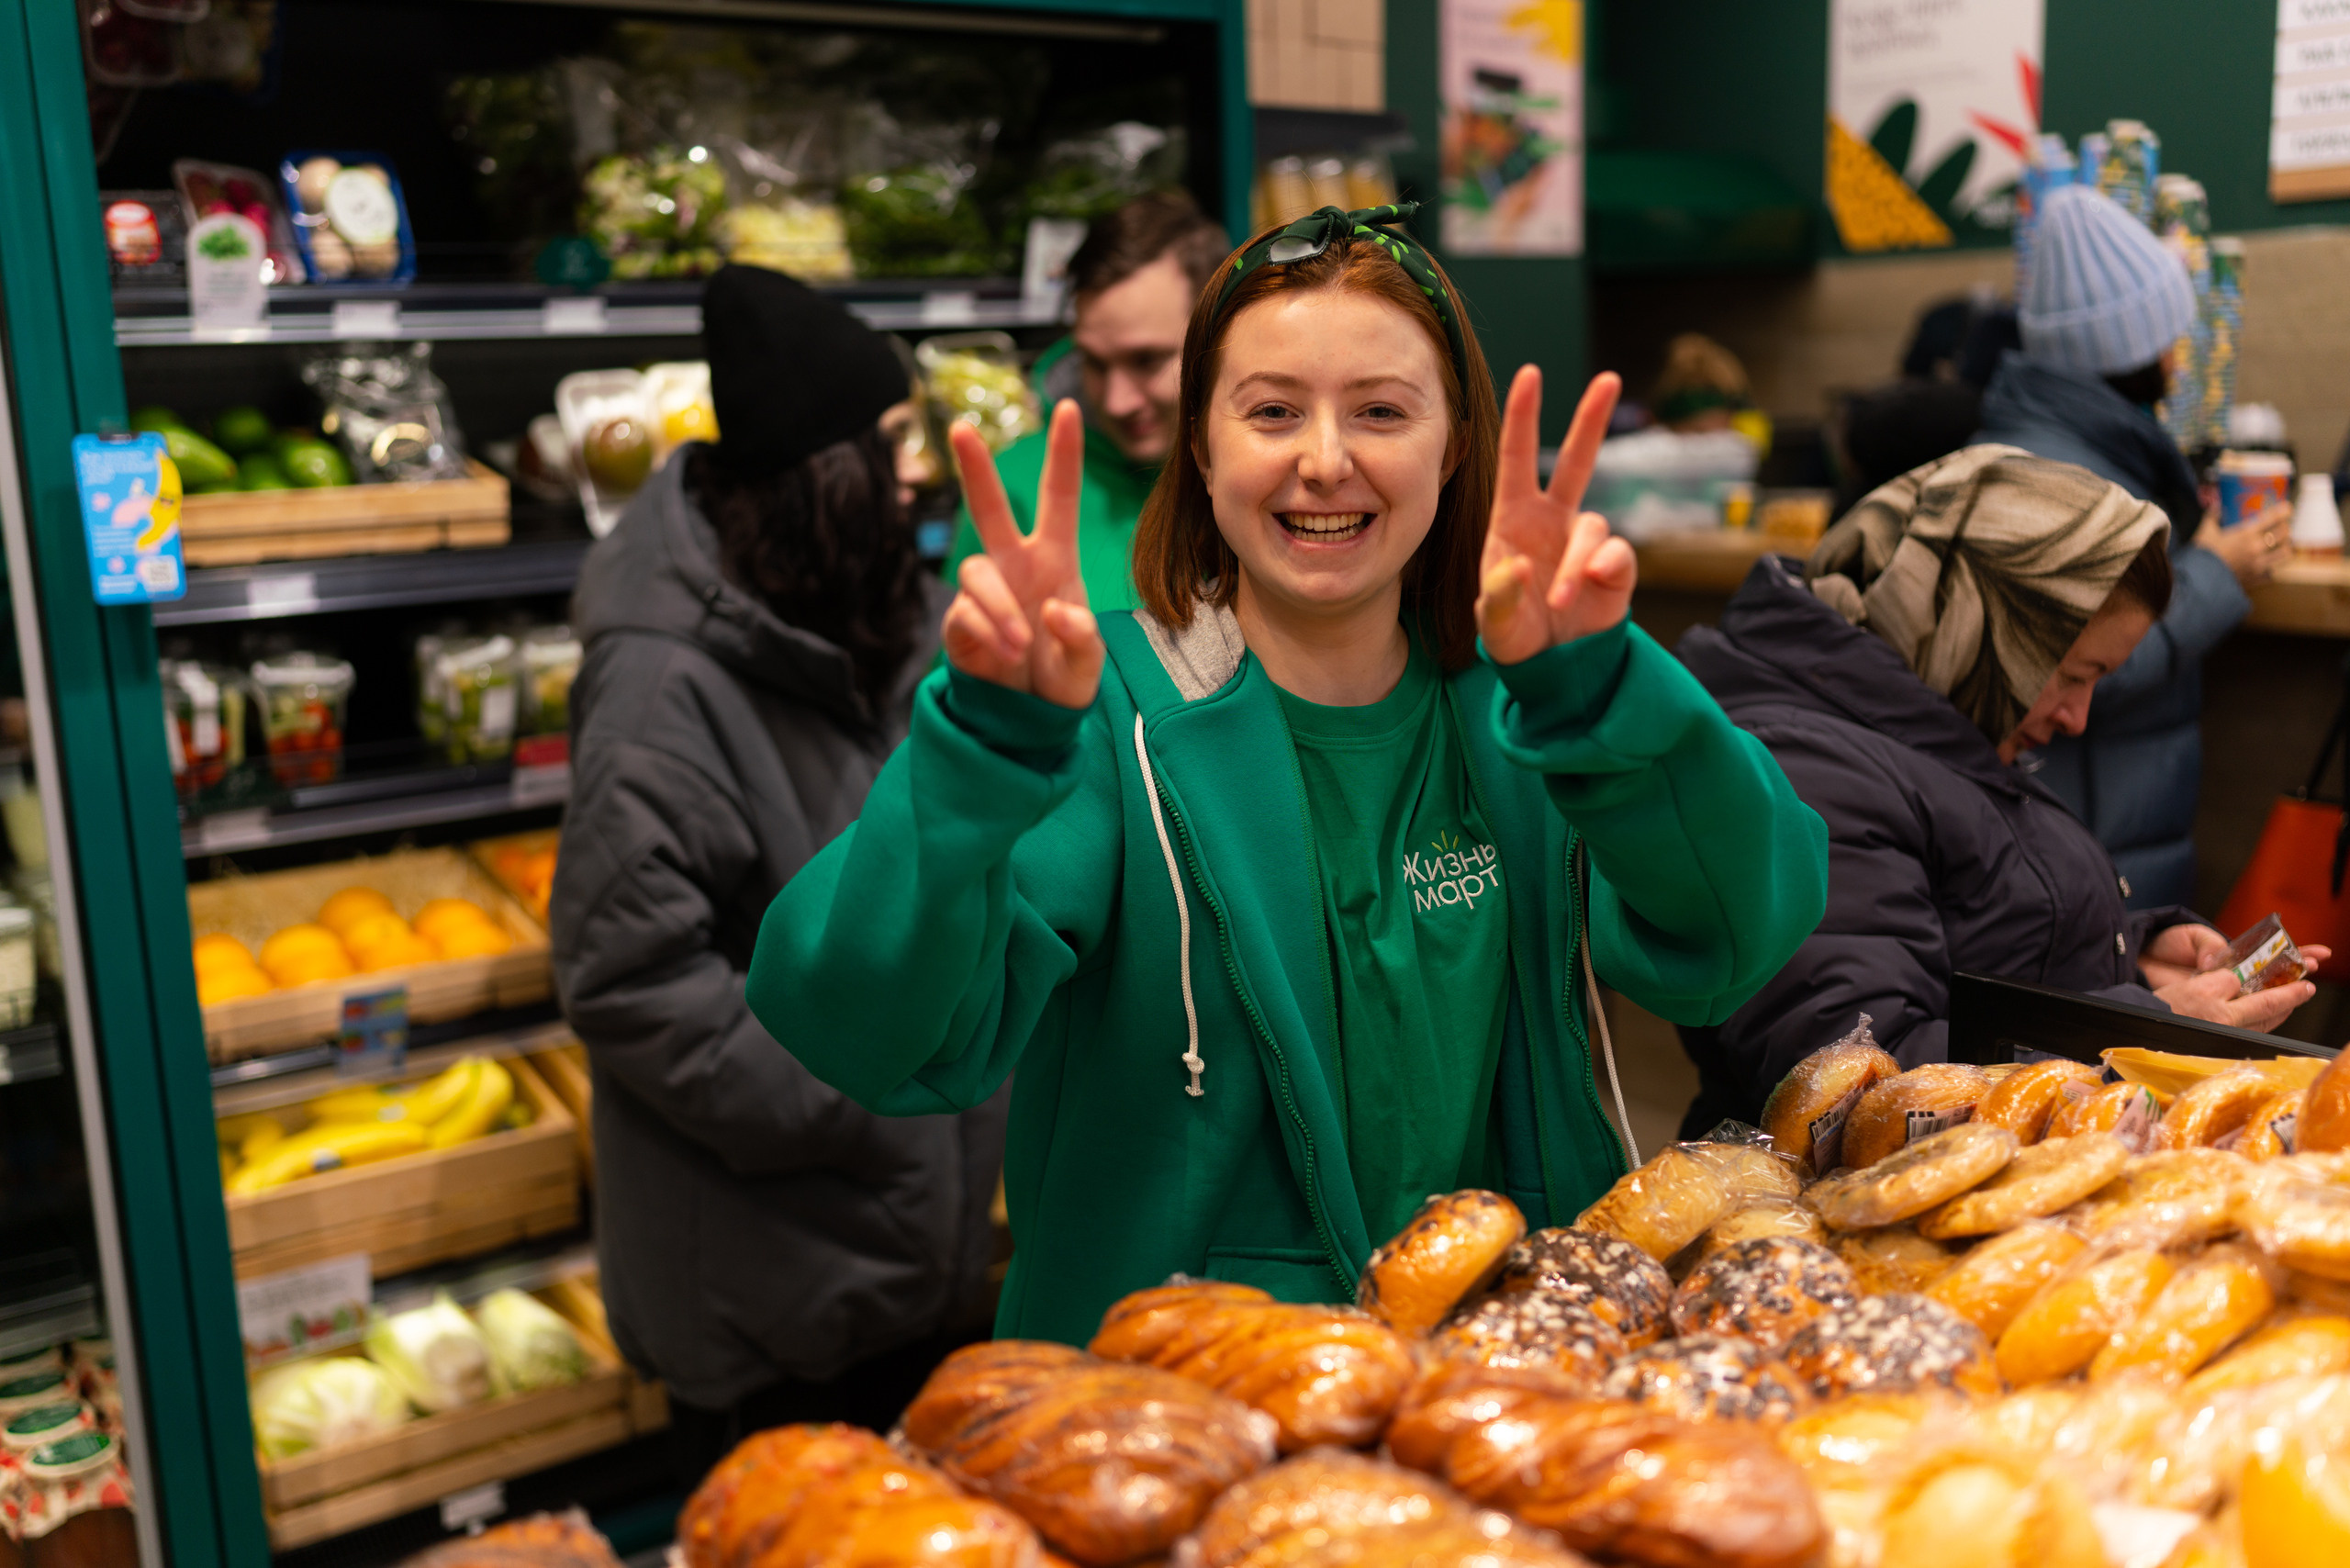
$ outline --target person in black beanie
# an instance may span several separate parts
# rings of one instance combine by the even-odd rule
[[[920,562],[887,423],[902,420],[910,380],[892,347],[833,301],[778,273],[728,265],[706,285],[703,324],[720,441],[680,447],[588,555],[571,610],[587,652],[572,694],[572,782],[550,913],[558,996],[593,1068],[601,1284],[615,1339],[632,1365],[668,1384],[677,1476],[688,1486],[750,1431],[789,1421],[845,1419],[884,1430],[946,1351],[986,1331],[992,1240],[989,1214],[1004,1142],[1004,1099],[957,1116],[873,1116],[811,1076],[746,1009],[743,976],[768,902],[808,858],[857,816],[873,777],[907,729],[913,687],[932,664],[947,589]]]

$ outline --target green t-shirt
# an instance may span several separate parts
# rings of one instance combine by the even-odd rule
[[[1304,784],[1331,940],[1340,1055],[1339,1089],[1352,1171],[1371,1235],[1382,1238],[1398,1232],[1427,1194],[1490,1182],[1489,1113],[1506,1008],[1508,912],[1497,852],[1472,798],[1462,748],[1433,657],[1415,643],[1404,676],[1387,698],[1362,707],[1326,707],[1281,692]]]

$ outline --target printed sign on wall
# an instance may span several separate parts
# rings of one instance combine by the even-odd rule
[[[1827,199],[1845,248],[1858,252],[1952,246],[1963,233],[2007,230],[2012,220],[2014,190],[2039,123],[2044,0],[1832,0],[1830,34]]]
[[[1441,246],[1462,255],[1573,256],[1583,251],[1582,0],[1443,0],[1440,27],[1443,199]]]
[[[2350,0],[2279,0],[2270,158],[2270,195],[2278,203],[2350,196]]]

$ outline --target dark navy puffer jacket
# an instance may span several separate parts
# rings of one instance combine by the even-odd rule
[[[1827,913],[1781,972],[1717,1029],[1683,1031],[1704,1085],[1688,1124],[1700,1131],[1725,1115],[1754,1122],[1772,1087],[1801,1057],[1843,1035],[1866,1012],[1877,1039],[1907,1066],[1946,1058],[1949,981],[1960,970],[2023,980],[2158,1008],[2134,960],[2151,933],[2192,917],[2180,909],[2127,912],[2112,862],[2095,837],[2057,799],[2020,769],[2001,763],[1992,745],[1950,701],[1921,682],[1883,640],[1846,622],[1809,591],[1794,559],[1763,557],[1713,627],[1690,631],[1678,654],[1737,723],[1762,740],[1830,834]]]

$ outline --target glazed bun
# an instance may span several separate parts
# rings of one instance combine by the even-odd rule
[[[1674,1286],[1663,1267],[1638,1247],[1619,1238],[1593,1231],[1558,1227],[1533,1232],[1511,1247],[1491,1288],[1498,1295],[1539,1291],[1585,1307],[1616,1327],[1632,1349],[1651,1343],[1669,1330],[1668,1311]]]
[[[2084,1090],[2093,1090],[2101,1082],[2101,1070],[2093,1065],[2059,1058],[2022,1066],[1997,1081],[1976,1107],[1975,1119],[2012,1130],[2025,1146],[2035,1144],[2046,1136],[2049,1123],[2065,1096],[2066,1084],[2079,1085]]]
[[[2341,1057],[2336,1057],[2311,1085],[2295,1127],[2294,1145],[2295,1151],[2327,1152],[2350,1149],[2350,1072]]]
[[[1876,1084],[1863,1094],[1844,1125],[1843,1164],[1857,1170],[1866,1169],[1916,1140],[1967,1119],[1992,1087],[1992,1080],[1980,1068],[1956,1063],[1929,1063]]]
[[[1698,1238],[1733,1206],[1722,1172],[1714,1162],[1695,1158],[1690,1145],[1673,1145],[1619,1180],[1576,1219],[1575,1228],[1615,1237],[1629,1242],[1661,1262]]]
[[[1429,1197],[1400,1234],[1375,1250],[1363,1270],[1359,1289],[1359,1305],[1399,1332],[1416,1337],[1427,1334],[1459,1303],[1491,1281],[1511,1247],[1526,1234],[1525,1217],[1508,1198],[1484,1190],[1468,1190]]]
[[[1866,1018],[1857,1038],[1848,1037],[1807,1056],[1778,1082],[1764,1106],[1761,1126],[1774,1148],[1807,1170],[1827,1170],[1841,1161],[1837,1158],[1845,1123],[1861,1095],[1874,1084],[1899,1075],[1899,1063],[1865,1036]],[[1824,1162],[1814,1158],[1816,1152],[1825,1156]]]

